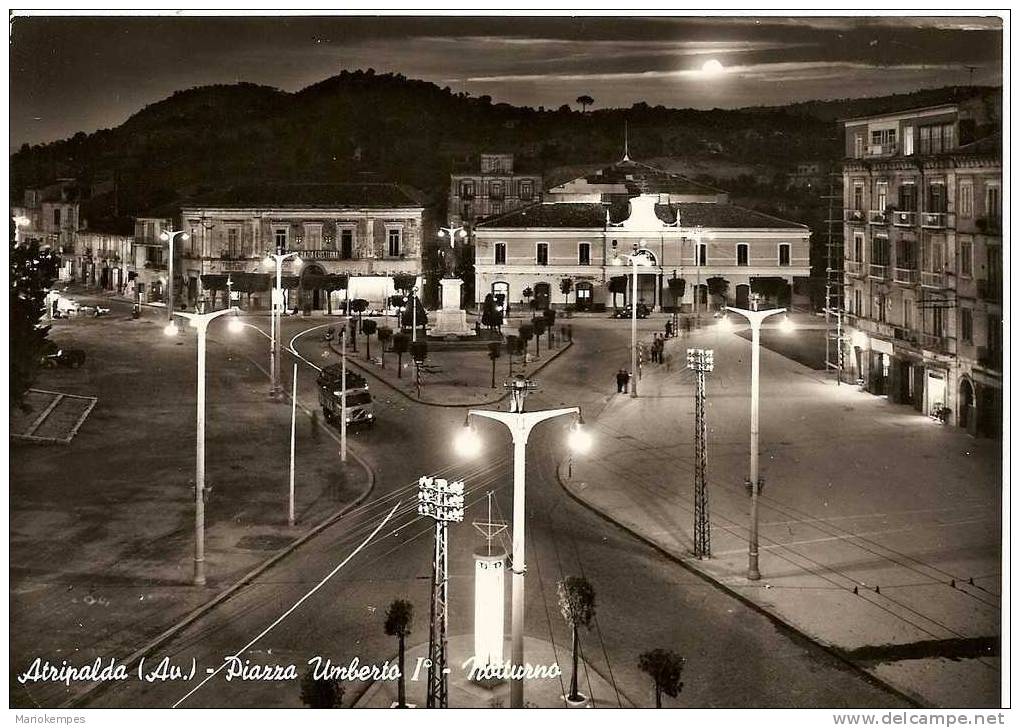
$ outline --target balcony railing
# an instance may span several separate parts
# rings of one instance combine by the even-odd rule
[[[918,344],[924,349],[935,352],[946,353],[950,353],[950,341],[948,337],[941,335],[920,332],[917,334]]]
[[[865,212],[862,210],[844,209],[844,221],[852,223],[864,223],[866,218]]]
[[[916,284],[918,280],[918,272],[916,268],[910,267],[894,267],[894,279],[896,282],[908,284]]]
[[[862,274],[863,264],[861,261],[849,260],[844,260],[844,266],[845,272],[850,275],[858,276]]]
[[[890,156],[897,154],[897,144],[894,142],[891,143],[879,144],[870,144],[867,148],[867,157]]]
[[[880,210],[873,210],[869,212],[869,223],[875,225],[888,225],[888,215],[886,211]]]
[[[925,212],[921,214],[921,226],[927,228],[945,228],[947,224],[947,213],[941,212]]]
[[[922,286],[929,287],[934,287],[938,288],[945,287],[946,281],[945,273],[941,272],[923,271],[920,274],[920,281]]]
[[[897,210],[892,213],[893,221],[893,225],[898,226],[913,227],[916,223],[916,212],[910,211],[903,211]]]
[[[889,278],[889,265],[883,265],[869,264],[869,276],[874,278],[887,279]]]

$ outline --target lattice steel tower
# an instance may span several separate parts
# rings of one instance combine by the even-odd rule
[[[709,508],[707,488],[707,436],[706,413],[706,373],[714,369],[714,350],[687,349],[687,359],[689,368],[695,372],[696,381],[695,406],[695,498],[694,550],[697,558],[708,558],[711,554]]]
[[[448,613],[448,523],[462,521],[464,512],[463,482],[449,482],[445,479],[422,477],[419,481],[419,514],[431,517],[435,521],[433,569],[431,591],[429,653],[426,708],[448,708],[447,651]]]

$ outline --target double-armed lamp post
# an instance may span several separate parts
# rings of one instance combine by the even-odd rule
[[[747,483],[751,499],[748,554],[749,560],[747,579],[754,581],[760,579],[758,535],[758,500],[764,483],[759,477],[759,410],[760,368],[760,332],[763,321],[772,316],[784,313],[787,309],[779,308],[760,311],[755,309],[749,310],[726,306],[727,310],[742,316],[750,323],[752,334],[750,439],[750,476]],[[786,316],[780,325],[780,331],[787,332],[792,331],[794,323]],[[719,325],[726,330],[731,328],[729,321],[724,316]]]
[[[168,243],[168,284],[167,307],[167,321],[172,323],[174,312],[174,244],[175,240],[178,236],[186,242],[189,238],[188,232],[181,230],[164,230],[160,235],[160,239]]]
[[[302,262],[297,252],[284,253],[280,252],[267,254],[264,261],[267,267],[275,264],[276,276],[276,285],[272,292],[271,325],[271,335],[270,339],[271,353],[271,367],[270,376],[271,382],[270,397],[277,400],[281,395],[282,391],[280,383],[280,342],[282,334],[281,325],[283,306],[282,272],[283,264],[287,259],[293,257],[295,267],[300,268]]]
[[[524,412],[524,403],[527,393],[538,386],[520,375],[504,385],[511,393],[510,411],[472,410],[468,412],[464,427],[455,444],[458,452],[465,457],[475,456],[481,451],[481,441],[471,424],[470,417],[478,417],[502,423],[511,433],[514,451],[513,464],[512,582],[511,625],[512,666],[522,669],[524,665],[524,638],[525,514],[526,447],[531,430],[541,422],[564,415],[573,415],[577,418],[570,432],[568,445],[574,452],[583,453],[591,448],[591,436],[583,428],[578,407]],[[510,684],[510,708],[524,708],[523,678],[515,672]]]
[[[243,324],[237,317],[238,311],[236,307],[205,313],[173,312],[177,316],[189,321],[191,327],[196,329],[198,335],[197,358],[196,456],[195,477],[195,531],[196,535],[193,584],[202,586],[206,583],[204,560],[204,509],[205,487],[205,399],[206,377],[206,335],[209,324],[218,317],[233,313],[235,316],[229,327],[232,333],[239,333],[243,328]],[[177,326],[172,320],[164,329],[164,333],[169,336],[176,336],[178,332]]]
[[[638,274],[638,266],[648,266],[652,265],[650,256],[651,252],[645,246],[645,240],[638,243],[634,243],[632,254],[617,254],[613,260],[613,265],[623,265],[625,259],[631,263],[632,269],[631,324],[631,364],[630,393],[631,397],[637,397],[638,363],[637,320]]]

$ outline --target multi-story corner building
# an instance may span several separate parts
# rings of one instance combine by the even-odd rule
[[[98,287],[121,294],[127,292],[134,266],[134,236],[114,231],[103,225],[98,225],[91,229],[82,229],[77,232],[75,248],[81,255],[82,263],[78,280],[88,286]]]
[[[152,216],[135,218],[135,232],[133,238],[131,257],[131,268],[125,293],[140,302],[165,302],[168,279],[168,243],[162,239],[162,233],[174,229],[171,217]],[[174,252],[179,267],[180,253],[176,244]],[[176,267],[175,274],[180,270]]]
[[[683,296],[675,304],[681,310],[693,310],[697,290],[699,311],[726,301],[747,308],[753,281],[771,279],[774,300],[788,304],[794,278],[809,276],[809,228],[728,203],[727,193],[626,158],[621,162],[547,191],[547,201],[481,221],[475,228],[476,302],[481,303],[490,292],[515,305],[532,301],[539,308],[571,305],[583,310],[631,301],[631,287],[613,290],[612,279],[631,275],[630,265],[621,265],[621,254],[630,253],[636,243],[650,251],[651,265],[638,269],[638,300],[656,308],[675,306],[669,283],[675,277],[685,280]],[[570,279],[569,293],[562,293],[563,280]]]
[[[471,226],[478,219],[511,211],[542,199],[542,175],[532,171],[515,169],[513,154],[482,153],[475,167],[456,167],[451,176],[450,194],[448,202],[448,214],[453,224]]]
[[[849,328],[844,362],[868,390],[979,434],[999,434],[1002,393],[1002,204],[1001,149],[997,112],[982,100],[912,110],[844,121],[846,140],[844,172],[845,307]]]
[[[23,205],[13,209],[14,216],[24,220],[18,231],[20,239],[34,239],[60,253],[61,262],[58,279],[66,281],[81,278],[83,267],[88,264],[76,247],[75,237],[79,227],[80,191],[74,179],[61,179],[50,185],[24,190]]]
[[[291,258],[285,263],[284,275],[298,278],[299,305],[326,309],[328,292],[305,284],[309,276],[344,273],[350,275],[347,293],[333,292],[336,297],[364,298],[377,308],[394,292],[392,276],[399,273],[421,276],[423,247],[430,238],[435,238],[435,223],[429,219],[428,209],[419,191],[401,185],[385,183],[342,183],[338,184],[267,184],[229,189],[181,206],[181,226],[189,235],[189,241],[181,243],[180,275],[185,278],[188,301],[193,305],[200,296],[202,275],[228,275],[233,272],[276,273],[263,263],[267,253],[281,251],[298,253],[302,263],[297,267]],[[268,306],[268,293],[252,297],[253,306]]]

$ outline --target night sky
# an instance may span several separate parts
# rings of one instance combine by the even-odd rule
[[[11,149],[117,125],[144,106],[181,89],[208,84],[247,81],[294,91],[345,70],[373,67],[377,72],[393,72],[518,105],[557,107],[585,93],[595,98],[595,108],[628,106],[638,101],[674,107],[707,108],[781,104],[799,100],[879,95],[954,84],[1001,84],[1002,43],[1001,22],[998,18],[808,17],[505,18],[431,17],[248,17],[229,18],[163,17],[125,18],[14,18],[11,39]]]

